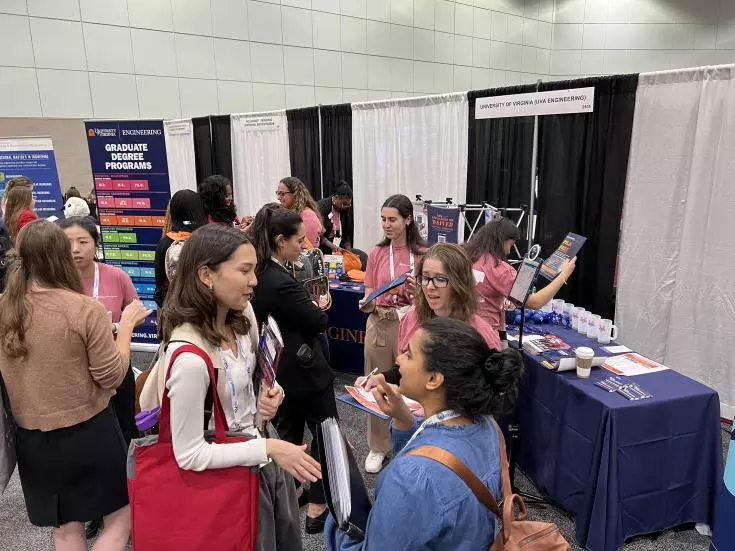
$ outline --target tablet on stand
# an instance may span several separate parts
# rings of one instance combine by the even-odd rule
[[[521,318],[519,328],[519,338],[518,342],[519,348],[522,352],[522,342],[525,319],[525,311],[526,303],[532,291],[534,283],[541,267],[541,263],[535,261],[525,257],[519,267],[517,275],[508,297],[512,301],[521,306]]]

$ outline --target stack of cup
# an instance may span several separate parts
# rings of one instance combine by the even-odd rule
[[[590,313],[583,309],[579,314],[578,319],[577,332],[583,335],[586,335],[588,327],[588,316]]]
[[[573,304],[569,303],[565,303],[563,308],[562,321],[562,325],[567,328],[572,327],[572,320],[573,312],[575,308]]]
[[[599,330],[598,328],[601,318],[601,316],[589,313],[587,320],[588,322],[587,330],[586,334],[588,338],[593,339],[597,339]]]
[[[585,379],[590,377],[591,370],[594,357],[594,353],[593,349],[586,347],[580,347],[575,350],[576,360],[576,371],[579,378]]]
[[[577,330],[578,328],[579,318],[582,312],[584,312],[584,308],[580,307],[574,307],[572,313],[571,329]]]

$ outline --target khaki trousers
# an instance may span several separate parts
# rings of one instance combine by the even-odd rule
[[[394,364],[398,354],[398,341],[399,319],[395,309],[378,307],[369,316],[367,320],[364,351],[365,357],[364,365],[366,374],[370,373],[374,368],[378,368],[378,372],[388,371]],[[386,453],[390,451],[392,447],[389,429],[389,422],[381,420],[372,415],[368,415],[368,446],[371,451]]]

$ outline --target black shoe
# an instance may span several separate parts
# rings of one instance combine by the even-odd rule
[[[317,534],[323,532],[328,514],[328,510],[325,510],[322,514],[315,518],[311,518],[307,514],[305,522],[305,532],[308,534]]]
[[[91,539],[95,538],[99,533],[103,527],[103,523],[102,519],[97,519],[87,523],[86,528],[86,538]]]
[[[309,490],[305,487],[301,494],[298,498],[298,503],[299,509],[300,509],[306,505],[309,501]]]

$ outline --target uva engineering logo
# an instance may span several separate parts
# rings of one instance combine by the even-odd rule
[[[88,137],[110,137],[114,138],[117,137],[117,128],[90,128],[88,131]]]

